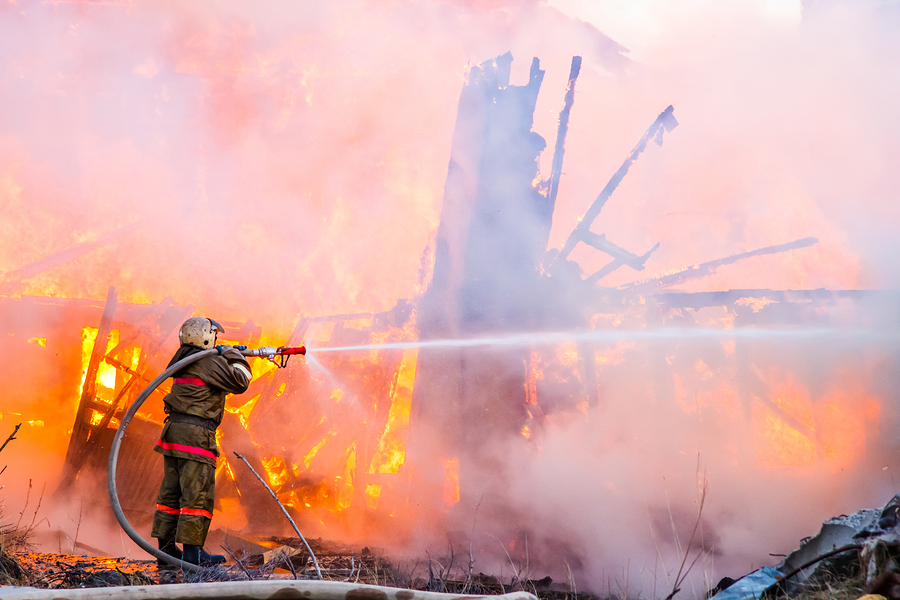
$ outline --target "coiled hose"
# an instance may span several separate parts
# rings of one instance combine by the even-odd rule
[[[202,569],[197,565],[185,562],[161,551],[143,539],[131,525],[124,514],[117,495],[116,480],[116,470],[118,455],[123,437],[127,427],[142,404],[160,384],[175,373],[187,366],[204,358],[218,353],[217,349],[209,349],[189,356],[175,363],[166,369],[147,386],[130,407],[122,419],[119,427],[115,434],[111,447],[108,466],[108,489],[111,503],[116,519],[120,525],[135,543],[150,554],[161,560],[179,567],[187,571],[198,572]]]

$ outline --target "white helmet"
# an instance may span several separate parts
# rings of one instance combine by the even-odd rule
[[[179,333],[179,339],[181,344],[189,344],[203,348],[211,348],[215,347],[217,333],[225,331],[222,325],[215,320],[203,317],[192,317],[185,321],[181,327]]]

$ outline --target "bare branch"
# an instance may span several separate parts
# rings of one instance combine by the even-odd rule
[[[226,547],[219,545],[234,561],[242,570],[249,580],[253,580],[254,579],[252,575],[246,567],[241,560],[237,559],[235,555]]]
[[[0,453],[4,449],[9,442],[15,439],[16,439],[15,436],[22,424],[23,423],[20,423],[16,425],[14,430],[0,448]]]
[[[699,506],[698,515],[681,564],[677,575],[676,576],[672,592],[667,596],[666,600],[671,600],[672,597],[680,591],[680,587],[693,567],[702,552],[700,551],[686,571],[682,574],[699,526],[701,522],[703,509],[708,489],[708,481],[704,473],[704,479]],[[698,469],[699,467],[699,456],[698,458]]]

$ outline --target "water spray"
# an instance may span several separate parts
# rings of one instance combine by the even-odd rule
[[[824,339],[850,341],[862,341],[866,343],[894,343],[900,340],[900,332],[894,331],[854,328],[814,328],[776,329],[744,327],[732,329],[666,328],[639,331],[605,330],[542,332],[532,332],[486,337],[431,340],[414,340],[376,344],[333,347],[308,347],[308,353],[365,351],[387,349],[430,348],[456,348],[502,346],[519,347],[559,344],[567,342],[587,342],[614,343],[623,341],[644,342],[667,341],[694,341],[740,339],[747,341],[761,341],[810,342]]]
[[[142,404],[164,381],[185,367],[206,357],[218,354],[218,349],[212,348],[191,355],[173,364],[166,369],[149,384],[132,404],[122,419],[120,425],[113,438],[108,465],[108,488],[111,504],[116,518],[122,528],[134,542],[144,550],[158,559],[170,563],[187,571],[200,572],[200,566],[185,562],[161,551],[146,541],[131,525],[124,514],[118,498],[115,478],[118,455],[124,434],[128,426]],[[290,356],[307,354],[305,346],[293,347],[263,347],[256,349],[250,349],[245,346],[235,346],[244,356],[265,358],[280,368],[285,368]]]

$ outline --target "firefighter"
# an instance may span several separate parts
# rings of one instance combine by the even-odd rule
[[[216,459],[219,455],[216,439],[216,430],[223,417],[226,395],[246,392],[251,380],[249,363],[238,350],[226,345],[216,345],[217,334],[224,330],[216,320],[200,317],[193,317],[184,322],[179,332],[181,346],[169,362],[170,366],[193,354],[213,348],[218,349],[218,354],[208,356],[183,368],[175,374],[171,392],[164,397],[166,418],[159,442],[154,450],[164,455],[164,476],[158,495],[151,536],[158,539],[159,549],[172,556],[193,564],[215,564],[224,562],[224,555],[208,555],[203,549],[213,512]],[[183,550],[178,549],[176,542],[182,544]]]

